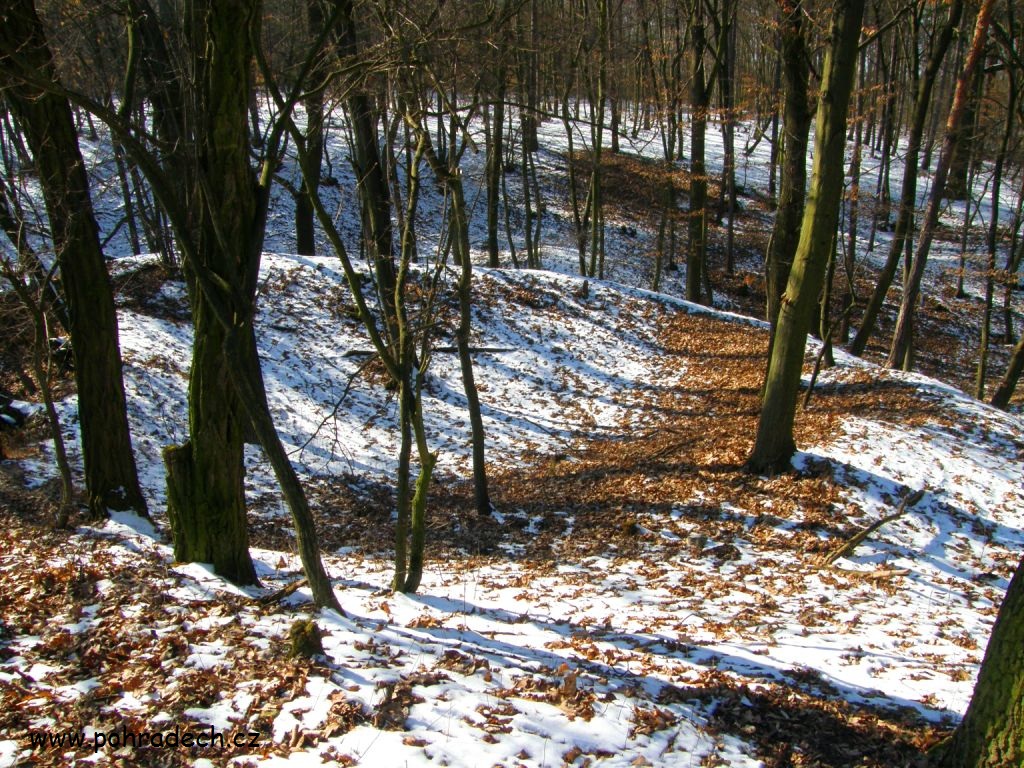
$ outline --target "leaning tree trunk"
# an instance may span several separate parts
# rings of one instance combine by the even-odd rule
[[[821,291],[826,267],[836,232],[843,186],[847,112],[857,64],[857,48],[865,0],[841,0],[836,4],[831,32],[831,43],[826,57],[816,120],[816,146],[810,191],[805,208],[796,255],[782,304],[766,382],[756,441],[748,466],[756,472],[786,467],[795,449],[793,425],[807,335]]]
[[[999,612],[989,641],[971,702],[962,722],[949,741],[936,750],[934,764],[939,768],[1009,768],[1024,765],[1024,561],[1022,561],[1012,580]]]
[[[937,37],[924,72],[919,82],[908,134],[903,178],[898,216],[889,250],[873,292],[865,308],[859,328],[848,348],[849,353],[858,356],[862,355],[875,328],[877,318],[896,273],[897,269],[911,230],[916,202],[918,164],[928,111],[932,103],[931,96],[941,64],[947,52],[955,30],[959,25],[963,7],[963,0],[954,0],[945,23]]]
[[[963,70],[958,79],[953,102],[947,121],[945,138],[936,167],[919,241],[905,286],[896,327],[887,363],[890,368],[902,367],[908,370],[912,348],[912,328],[916,305],[931,245],[938,223],[940,209],[953,151],[966,108],[973,76],[984,54],[985,44],[994,6],[994,0],[984,0],[978,12],[973,39]]]
[[[1022,334],[1013,350],[1007,369],[991,401],[992,405],[1004,410],[1008,408],[1010,400],[1024,369],[1024,334]]]
[[[13,0],[5,5],[4,20],[0,27],[0,84],[9,106],[23,128],[36,162],[65,295],[75,366],[84,468],[90,515],[103,518],[109,509],[133,509],[144,515],[146,508],[138,480],[128,424],[115,307],[90,196],[89,181],[78,143],[74,120],[69,104],[63,96],[18,78],[18,67],[28,68],[26,76],[56,83],[56,73],[40,19],[31,0]]]

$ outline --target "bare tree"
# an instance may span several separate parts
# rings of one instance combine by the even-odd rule
[[[79,147],[74,119],[67,99],[55,91],[59,83],[43,28],[31,0],[12,0],[7,4],[4,23],[0,27],[0,83],[4,88],[4,99],[18,120],[33,154],[45,202],[51,236],[67,301],[68,324],[74,353],[83,453],[90,513],[94,517],[104,517],[109,509],[133,509],[145,516],[146,506],[139,484],[129,431],[115,308],[89,191],[89,181]]]
[[[843,184],[847,113],[857,65],[857,50],[865,0],[840,0],[835,5],[816,118],[816,147],[809,195],[805,207],[796,254],[781,308],[766,381],[756,440],[748,465],[754,472],[786,467],[795,449],[793,426],[807,336],[824,281],[826,267],[836,234]]]
[[[931,244],[934,237],[953,151],[967,106],[967,102],[973,76],[983,57],[988,30],[994,7],[994,0],[982,0],[975,23],[973,38],[963,69],[958,79],[953,102],[946,124],[946,134],[934,174],[928,204],[924,217],[917,247],[907,275],[897,323],[887,362],[888,367],[909,370],[912,366],[913,343],[912,338],[913,320]]]

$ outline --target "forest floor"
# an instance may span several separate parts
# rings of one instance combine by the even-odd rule
[[[954,386],[843,356],[822,375],[798,418],[794,471],[766,478],[743,471],[756,423],[767,336],[763,323],[621,284],[540,271],[478,270],[474,343],[491,350],[475,358],[489,441],[493,516],[472,513],[464,403],[456,359],[439,351],[427,375],[426,407],[429,436],[441,459],[430,502],[427,574],[417,596],[390,593],[395,403],[363,355],[368,342],[345,308],[349,300],[333,258],[267,254],[261,279],[260,342],[271,407],[318,516],[326,565],[344,612],[312,612],[307,589],[278,593],[301,578],[293,535],[268,468],[256,450],[247,451],[252,550],[262,587],[239,589],[197,564],[174,563],[165,520],[161,447],[183,439],[190,334],[183,287],[150,258],[126,259],[116,272],[132,433],[153,521],[116,513],[107,523],[52,530],[56,481],[39,416],[20,433],[6,435],[0,479],[0,765],[133,765],[768,766],[912,766],[952,729],[966,705],[995,614],[1024,544],[1024,422],[964,396],[977,299],[957,300],[938,282],[924,308],[922,365]],[[757,316],[763,297],[756,268],[768,233],[759,200],[745,197],[736,273],[728,277],[720,267],[720,229],[713,232],[718,305]],[[652,215],[634,169],[609,170],[613,226],[632,221],[643,233],[612,238],[610,273],[630,261],[650,270]],[[296,620],[313,618],[322,636],[322,652],[309,659],[289,657],[289,631]],[[865,526],[901,508],[905,512],[830,566],[822,559]],[[73,460],[79,462],[73,394],[60,403]],[[169,734],[214,736],[212,745],[170,748]],[[450,344],[454,308],[444,306],[437,344]]]

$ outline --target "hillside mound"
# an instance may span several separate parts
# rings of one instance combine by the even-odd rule
[[[151,279],[120,314],[133,433],[156,526],[123,515],[101,526],[51,533],[42,514],[49,472],[46,448],[3,467],[0,659],[0,764],[83,765],[114,727],[149,733],[191,728],[260,736],[222,749],[98,749],[107,760],[155,765],[190,764],[196,759],[254,765],[579,765],[908,765],[950,728],[965,708],[992,622],[1024,541],[1024,429],[1019,418],[992,410],[937,382],[844,358],[822,374],[796,428],[800,452],[791,473],[762,478],[742,471],[755,428],[767,335],[762,324],[611,283],[533,272],[480,270],[476,287],[476,362],[489,445],[495,513],[482,519],[469,511],[467,424],[457,362],[450,353],[451,307],[441,313],[425,404],[430,441],[443,457],[430,508],[427,574],[419,596],[390,594],[396,405],[374,367],[337,270],[329,259],[267,256],[258,324],[271,410],[310,492],[324,539],[325,561],[345,614],[311,613],[306,589],[275,593],[301,578],[293,540],[268,467],[254,448],[247,456],[254,551],[263,588],[238,590],[197,565],[174,564],[164,528],[161,447],[184,438],[189,333],[181,283]],[[323,655],[289,660],[286,639],[294,620],[312,618],[322,634]],[[822,559],[868,525],[898,510],[903,512],[830,566]],[[29,735],[81,732],[85,744],[33,745]]]

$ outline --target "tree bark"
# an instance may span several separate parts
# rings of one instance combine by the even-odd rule
[[[489,516],[491,511],[486,468],[486,438],[483,425],[480,401],[476,384],[470,347],[472,324],[472,269],[469,248],[469,223],[461,176],[454,173],[447,173],[444,178],[452,196],[451,213],[452,221],[451,225],[456,250],[462,254],[457,289],[460,322],[456,330],[456,341],[471,428],[472,448],[472,462],[474,478],[474,504],[478,516]]]
[[[491,104],[490,115],[484,116],[490,125],[487,147],[486,173],[487,209],[487,239],[488,265],[494,269],[500,266],[499,251],[499,217],[501,197],[501,184],[504,171],[504,133],[506,85],[505,80],[504,47],[499,52],[500,63],[497,68],[494,98]]]
[[[945,57],[955,30],[959,26],[963,8],[963,0],[953,0],[946,22],[938,35],[924,72],[919,82],[909,129],[898,217],[886,260],[879,275],[875,288],[865,308],[858,330],[848,348],[849,353],[858,356],[862,355],[875,328],[878,315],[893,281],[913,224],[916,203],[918,166],[924,132],[934,86],[941,64]]]
[[[348,83],[348,95],[346,106],[353,135],[353,164],[356,175],[364,230],[364,240],[372,257],[375,268],[379,298],[386,309],[386,331],[393,344],[397,336],[395,320],[394,291],[397,279],[393,253],[393,235],[389,189],[378,141],[378,134],[371,100],[362,83]],[[354,61],[361,51],[356,24],[353,0],[338,0],[339,14],[338,34],[336,43],[339,55],[346,62]]]
[[[1001,409],[1006,410],[1024,368],[1024,334],[1022,334],[1013,350],[1007,369],[991,400],[992,405]]]
[[[937,748],[932,763],[939,768],[1013,768],[1024,765],[1024,560],[1012,579],[993,628],[971,702],[962,722],[949,741]]]
[[[710,89],[706,75],[704,61],[706,44],[703,0],[696,0],[691,4],[689,21],[693,57],[691,88],[691,145],[688,244],[686,284],[686,300],[700,303],[703,297],[702,288],[705,282],[707,247],[707,212],[708,182],[705,161],[706,130],[710,100]]]
[[[976,131],[978,121],[984,74],[980,68],[974,71],[975,84],[968,93],[962,120],[956,131],[953,141],[948,174],[944,188],[943,198],[956,201],[969,201],[972,195],[968,184],[972,162],[972,156],[976,154],[974,146],[979,137]]]
[[[147,511],[138,480],[128,424],[115,307],[89,191],[89,181],[79,147],[72,111],[65,97],[22,81],[16,74],[20,70],[56,83],[57,78],[43,28],[31,0],[12,0],[6,4],[0,26],[0,78],[6,100],[25,133],[35,159],[66,300],[70,335],[74,352],[79,415],[89,512],[94,518],[105,517],[108,509],[133,509],[144,516]]]
[[[810,193],[805,207],[796,254],[781,308],[765,386],[765,391],[755,444],[748,466],[753,472],[786,468],[795,449],[793,425],[807,335],[823,283],[825,270],[837,228],[844,176],[844,156],[847,114],[857,63],[857,50],[865,0],[840,0],[835,7],[816,120],[816,145]]]
[[[305,93],[303,100],[306,116],[306,149],[315,167],[319,170],[323,152],[324,101],[322,83],[326,74],[327,57],[321,51],[310,74],[311,88]],[[301,255],[314,255],[316,251],[315,232],[315,217],[310,197],[319,193],[320,176],[318,172],[307,178],[303,176],[299,192],[295,199],[296,252]],[[306,0],[306,26],[310,38],[316,38],[325,23],[324,9],[321,0]]]
[[[607,0],[595,0],[596,4],[595,12],[598,18],[597,47],[598,54],[596,88],[591,101],[592,168],[589,194],[590,206],[590,261],[589,276],[603,279],[604,253],[603,163],[603,149],[605,102],[607,90],[607,17],[608,13]]]
[[[912,325],[918,297],[930,248],[938,222],[939,212],[958,129],[962,122],[973,77],[984,53],[985,42],[994,7],[994,0],[983,0],[977,16],[973,38],[963,70],[958,79],[953,102],[947,122],[945,137],[934,175],[930,195],[918,244],[905,285],[895,332],[887,362],[888,367],[909,369],[910,355],[912,348]]]
[[[248,98],[251,85],[252,40],[259,23],[256,0],[221,2],[209,0],[193,4],[194,17],[187,21],[198,89],[195,100],[195,188],[188,197],[194,203],[195,253],[183,264],[192,306],[194,333],[189,395],[190,440],[185,445],[165,451],[170,517],[177,560],[211,562],[216,572],[238,584],[253,584],[258,580],[249,554],[244,485],[243,447],[250,422],[232,380],[232,363],[224,354],[229,331],[255,345],[251,315],[240,318],[242,329],[227,328],[212,297],[200,284],[201,273],[211,273],[250,303],[255,295],[259,265],[259,248],[253,248],[257,216],[256,179],[249,162]],[[206,57],[208,46],[218,52],[218,56]]]
[[[808,103],[809,61],[802,24],[802,0],[780,0],[779,6],[782,34],[782,71],[784,79],[784,111],[781,184],[766,266],[767,287],[766,292],[767,316],[774,338],[782,298],[788,279],[798,241],[806,193],[806,174],[808,137],[812,116]]]

